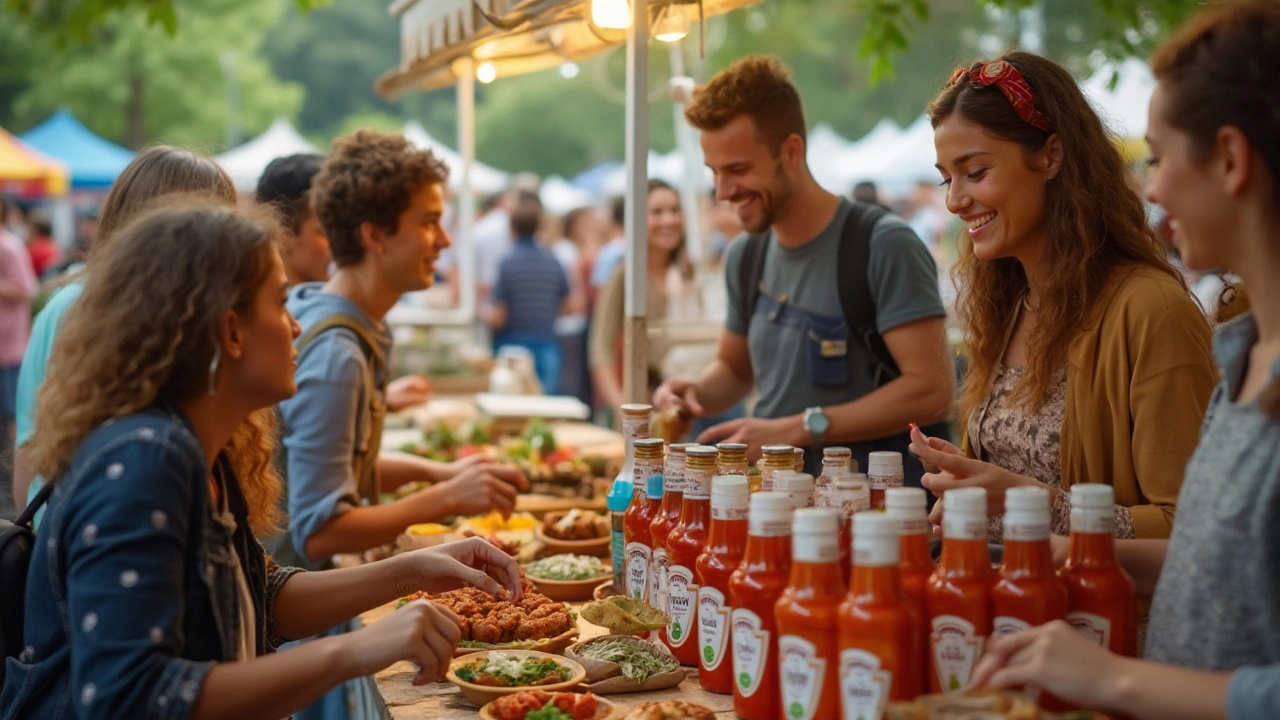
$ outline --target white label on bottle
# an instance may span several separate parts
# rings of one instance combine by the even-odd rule
[[[912,535],[921,535],[929,533],[929,523],[926,516],[922,512],[918,519],[899,519],[899,536]]]
[[[985,514],[973,515],[966,513],[953,511],[943,514],[943,530],[944,544],[946,539],[969,540],[986,540],[988,535],[988,522]]]
[[[683,455],[673,455],[668,457],[665,477],[664,492],[684,492],[684,483],[685,459]]]
[[[829,484],[823,484],[820,479],[815,487],[813,495],[814,501],[814,507],[823,508],[828,508],[833,507],[832,496],[833,491]]]
[[[974,665],[982,653],[986,638],[977,635],[974,625],[961,617],[949,615],[933,617],[931,624],[932,629],[930,644],[938,680],[943,691],[947,693],[961,692],[967,686]]]
[[[1091,613],[1081,612],[1069,612],[1066,617],[1066,621],[1086,638],[1105,649],[1110,649],[1111,623],[1109,619]]]
[[[761,686],[768,657],[770,638],[770,632],[764,628],[764,623],[758,615],[748,609],[736,608],[731,611],[732,637],[733,641],[732,662],[737,690],[742,697],[752,697]]]
[[[868,538],[864,540],[855,538],[853,549],[853,562],[856,567],[875,567],[898,566],[900,554],[899,540],[895,538]]]
[[[839,500],[834,506],[841,510],[843,517],[850,518],[857,513],[870,510],[870,498],[869,493],[845,492],[834,491],[833,496]]]
[[[875,655],[862,649],[846,649],[840,653],[840,686],[844,720],[880,720],[889,701],[892,679],[892,673],[881,669],[881,660]]]
[[[1116,527],[1114,510],[1110,508],[1073,508],[1071,514],[1071,532],[1076,533],[1101,534],[1114,535]]]
[[[1011,522],[1012,513],[1005,515],[1003,526],[1003,537],[1005,541],[1030,542],[1048,541],[1050,534],[1050,524],[1047,519],[1043,522],[1028,522],[1024,520]]]
[[[623,424],[624,437],[628,442],[628,446],[632,446],[635,440],[640,439],[647,439],[650,435],[650,426],[648,417],[636,418],[624,415]]]
[[[1032,628],[1030,624],[1020,619],[1008,616],[998,616],[994,618],[993,626],[992,637],[997,637],[1002,635],[1026,631]]]
[[[761,468],[761,490],[765,492],[771,492],[775,490],[775,484],[774,479],[777,469],[767,467]]]
[[[715,670],[721,665],[725,658],[728,643],[730,620],[729,608],[722,593],[715,588],[700,586],[698,590],[698,626],[701,668],[705,670]]]
[[[684,475],[684,491],[686,499],[705,500],[710,499],[712,472],[708,470],[692,469],[686,468]]]
[[[730,521],[736,521],[747,520],[749,515],[748,509],[745,505],[741,507],[736,507],[713,504],[711,510],[711,517],[713,520]]]
[[[841,556],[838,534],[830,534],[816,535],[803,533],[793,536],[793,559],[798,562],[821,563],[840,561]]]
[[[651,552],[649,546],[636,542],[626,544],[627,595],[638,600],[646,600],[649,596],[649,585],[651,561]]]
[[[888,475],[872,474],[868,474],[868,483],[871,489],[882,490],[894,487],[902,487],[904,484],[904,475],[900,474]]]
[[[757,516],[749,517],[748,527],[750,536],[759,537],[782,537],[790,535],[792,530],[792,522],[790,517],[763,517]]]
[[[672,647],[681,647],[687,642],[694,629],[698,590],[694,572],[690,568],[680,565],[671,565],[668,570],[667,592],[668,612],[670,619],[667,635]]]
[[[653,548],[652,555],[653,577],[654,581],[651,585],[653,596],[652,606],[664,613],[668,613],[667,590],[669,556],[664,548]]]
[[[633,472],[633,479],[634,487],[638,489],[644,489],[646,499],[647,497],[647,481],[650,476],[662,474],[662,466],[663,464],[661,459],[655,460],[648,459],[644,460],[636,460]]]
[[[827,659],[819,656],[816,646],[803,637],[791,635],[783,635],[778,638],[778,659],[783,712],[787,720],[810,720],[814,717],[822,695],[826,669]]]

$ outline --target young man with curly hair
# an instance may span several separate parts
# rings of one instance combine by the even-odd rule
[[[415,150],[401,135],[362,130],[340,138],[311,185],[311,206],[324,228],[337,270],[327,282],[304,283],[291,289],[286,303],[303,330],[296,344],[298,394],[278,406],[284,427],[281,445],[287,485],[289,528],[267,545],[276,561],[311,568],[327,567],[333,554],[362,552],[391,542],[408,526],[450,515],[512,510],[518,489],[526,483],[519,474],[475,458],[446,465],[401,453],[380,452],[392,338],[382,319],[403,294],[431,287],[435,261],[451,241],[441,225],[447,168],[428,151]],[[429,481],[432,486],[387,504],[375,504],[379,492],[391,491],[410,481]]]
[[[714,360],[697,378],[668,380],[654,395],[658,408],[677,406],[696,416],[716,415],[732,407],[755,389],[760,393],[753,417],[716,425],[698,437],[699,442],[746,442],[756,456],[764,444],[783,443],[808,449],[810,473],[817,469],[823,445],[848,445],[865,469],[869,451],[907,451],[909,421],[927,425],[948,417],[955,383],[945,335],[945,317],[934,259],[905,222],[874,207],[849,202],[817,185],[806,163],[806,122],[800,97],[785,67],[774,58],[746,57],[697,90],[685,116],[700,132],[706,163],[715,174],[717,200],[731,203],[748,233],[731,244],[725,264],[730,308]],[[906,476],[918,483],[920,464],[907,456]]]

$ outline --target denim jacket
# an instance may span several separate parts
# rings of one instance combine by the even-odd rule
[[[283,642],[274,629],[274,601],[284,583],[297,570],[272,564],[248,528],[247,505],[225,457],[220,455],[217,468],[236,527],[233,533],[216,520],[208,490],[206,457],[185,416],[176,406],[161,400],[147,410],[103,424],[81,444],[51,497],[37,540],[28,577],[23,653],[8,660],[0,700],[0,720],[188,718],[213,663],[235,660],[241,624],[233,564],[239,557],[255,604],[258,654],[268,652]]]

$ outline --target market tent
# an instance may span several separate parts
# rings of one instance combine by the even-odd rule
[[[70,174],[71,188],[76,189],[106,189],[135,157],[133,152],[96,135],[67,110],[61,109],[43,123],[20,135],[21,140],[41,152],[66,164]]]
[[[430,135],[421,123],[412,119],[404,127],[402,131],[407,140],[416,147],[423,149],[429,149],[450,168],[449,184],[450,188],[456,190],[460,188],[463,158],[458,152]],[[478,192],[486,195],[501,192],[509,186],[510,182],[509,174],[477,161],[473,164],[471,180],[473,188]]]
[[[871,142],[875,129],[864,141],[860,141],[853,171],[850,175],[850,184],[865,180],[875,181],[880,189],[890,195],[902,195],[917,182],[937,179],[936,156],[933,139],[934,133],[932,125],[927,115],[923,114],[904,130],[891,133],[886,127],[880,130],[880,139]]]
[[[4,130],[0,128],[0,186],[8,186],[15,189],[19,195],[62,195],[67,192],[69,184],[69,172],[64,164],[39,152]]]
[[[300,153],[317,152],[316,148],[300,135],[290,122],[283,118],[277,118],[266,132],[256,138],[214,158],[231,177],[237,189],[243,192],[254,190],[263,171],[270,162],[277,158]]]
[[[562,216],[575,209],[591,205],[595,202],[595,198],[589,193],[577,187],[562,177],[552,175],[543,180],[539,189],[539,197],[545,209],[554,216]]]

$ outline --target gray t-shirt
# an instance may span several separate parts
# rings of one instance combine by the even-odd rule
[[[753,415],[771,419],[799,414],[809,407],[834,405],[856,400],[876,389],[871,352],[854,338],[848,338],[841,347],[838,337],[844,319],[838,289],[838,255],[841,231],[853,204],[843,200],[830,224],[815,238],[799,248],[783,248],[770,230],[762,281],[762,292],[807,316],[818,316],[809,325],[775,321],[758,310],[749,321],[741,316],[741,291],[739,280],[747,236],[739,236],[728,249],[726,263],[728,303],[727,330],[748,337],[752,367],[760,397]],[[907,323],[927,318],[946,317],[940,297],[937,269],[929,250],[901,218],[887,214],[873,226],[866,278],[844,278],[844,282],[868,282],[876,308],[876,327],[881,334]]]
[[[1226,671],[1246,666],[1280,664],[1280,553],[1280,440],[1280,423],[1266,416],[1257,399],[1240,405],[1234,402],[1245,374],[1250,348],[1257,342],[1257,328],[1251,313],[1221,327],[1215,339],[1215,357],[1224,374],[1211,400],[1196,451],[1188,462],[1178,501],[1178,513],[1153,602],[1145,654],[1147,660],[1205,670]],[[1280,375],[1279,361],[1271,369],[1272,379]]]

